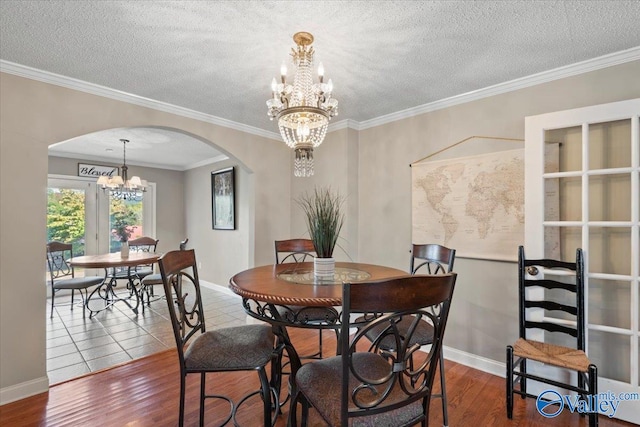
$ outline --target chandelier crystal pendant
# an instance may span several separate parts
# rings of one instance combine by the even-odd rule
[[[130,141],[125,139],[119,139],[123,144],[123,158],[122,175],[113,177],[101,176],[96,183],[101,186],[104,192],[105,191],[109,190],[111,197],[118,200],[139,201],[143,200],[143,193],[146,191],[148,184],[146,180],[141,180],[139,176],[134,176],[129,179],[127,174],[128,168],[126,164],[126,144]]]
[[[314,39],[310,33],[304,32],[298,32],[292,38],[298,47],[292,49],[291,55],[296,69],[292,85],[287,82],[287,69],[284,62],[281,67],[281,80],[279,84],[274,77],[271,84],[272,98],[267,100],[268,114],[271,120],[277,119],[280,132],[285,143],[295,151],[294,168],[294,176],[303,177],[314,175],[313,150],[323,142],[327,131],[329,120],[338,114],[338,101],[332,97],[333,83],[330,79],[324,84],[324,69],[321,62],[318,68],[319,83],[313,83],[312,71],[314,50],[311,45]]]

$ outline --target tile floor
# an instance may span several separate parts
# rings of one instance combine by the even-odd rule
[[[164,299],[152,301],[151,307],[146,307],[144,313],[139,309],[138,316],[122,301],[90,318],[88,313],[83,317],[81,305],[70,308],[70,297],[56,295],[55,306],[51,317],[51,301],[47,300],[46,320],[47,330],[47,372],[51,385],[167,349],[175,346],[167,305]],[[243,325],[249,321],[241,305],[241,298],[226,288],[210,284],[206,284],[201,287],[207,329]]]

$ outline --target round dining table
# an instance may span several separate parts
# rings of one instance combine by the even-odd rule
[[[230,279],[229,288],[243,298],[243,307],[248,315],[272,325],[274,333],[278,338],[278,344],[288,354],[291,372],[290,382],[301,365],[300,357],[292,344],[287,331],[287,327],[322,329],[333,329],[338,339],[341,326],[342,284],[348,282],[357,282],[383,279],[409,275],[406,271],[384,266],[370,264],[347,262],[336,262],[335,273],[333,279],[319,279],[314,276],[313,262],[302,262],[268,265],[252,268],[238,273]],[[272,365],[272,386],[279,391],[282,378],[282,351],[279,360]]]
[[[328,280],[316,278],[313,273],[314,266],[312,262],[267,265],[248,269],[233,276],[230,280],[229,288],[244,298],[270,304],[323,307],[340,306],[342,302],[342,282],[357,282],[367,280],[375,280],[407,275],[406,271],[384,266],[370,264],[347,262],[337,262],[334,277]]]
[[[161,254],[157,253],[140,251],[142,252],[131,252],[127,258],[123,258],[119,252],[115,253],[92,255],[87,255],[71,258],[67,261],[72,267],[93,268],[103,268],[105,271],[105,279],[101,285],[91,292],[86,302],[86,307],[90,312],[90,317],[99,312],[111,306],[118,301],[124,301],[136,315],[140,304],[140,296],[134,282],[132,273],[127,275],[129,282],[127,286],[128,290],[127,295],[123,297],[117,294],[114,289],[117,284],[117,279],[114,274],[109,278],[108,270],[120,267],[133,267],[156,263]],[[101,302],[99,308],[92,308],[89,302],[93,299],[99,299]],[[134,306],[130,301],[132,297],[136,301]]]

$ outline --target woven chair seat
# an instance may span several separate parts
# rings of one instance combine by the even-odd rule
[[[556,366],[583,372],[588,372],[591,363],[584,351],[572,348],[519,338],[515,343],[513,347],[515,356],[521,357]]]

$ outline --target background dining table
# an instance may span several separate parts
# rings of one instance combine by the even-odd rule
[[[156,263],[161,254],[157,253],[143,252],[131,252],[128,257],[123,258],[120,252],[114,253],[91,255],[87,255],[71,258],[67,261],[72,267],[93,268],[103,268],[105,271],[105,281],[92,292],[87,299],[87,308],[90,312],[90,317],[102,310],[119,301],[125,302],[132,310],[137,315],[140,303],[140,296],[131,277],[128,278],[130,295],[124,298],[118,295],[114,289],[117,283],[115,277],[109,278],[108,270],[112,268],[123,267],[135,267],[141,265]],[[96,298],[96,293],[104,305],[97,309],[91,308],[90,301]],[[131,295],[135,300],[135,306],[130,303]]]

